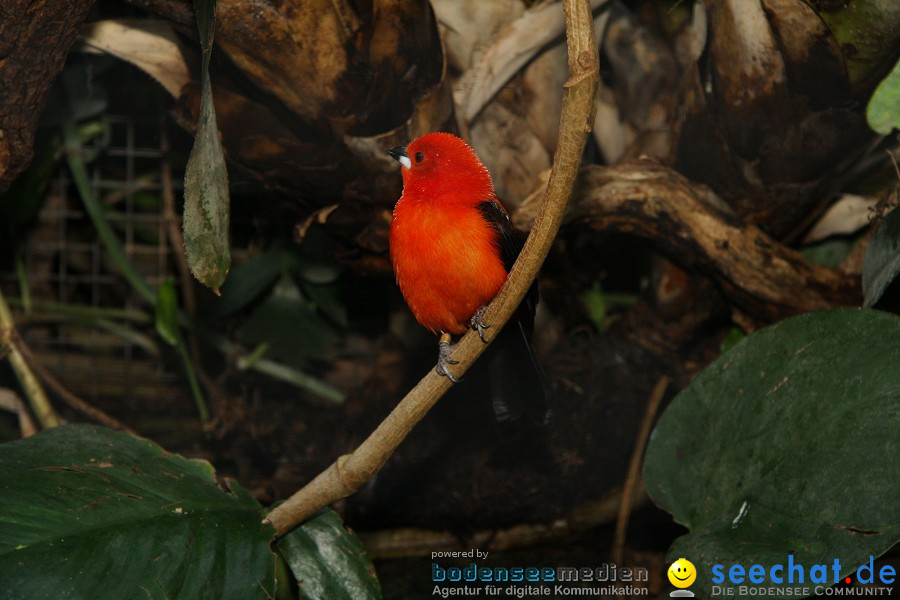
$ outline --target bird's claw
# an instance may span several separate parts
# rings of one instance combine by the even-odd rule
[[[448,369],[448,365],[454,365],[460,362],[451,358],[452,347],[449,341],[441,341],[439,344],[439,359],[437,364],[435,370],[438,375],[445,376],[454,383],[458,383],[458,379],[455,378]]]
[[[487,343],[484,334],[485,330],[492,326],[483,321],[486,306],[483,306],[477,310],[470,320],[471,328],[477,331],[479,336],[483,342]]]

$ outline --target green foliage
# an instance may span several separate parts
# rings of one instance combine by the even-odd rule
[[[589,319],[594,323],[598,330],[603,331],[609,324],[609,316],[615,309],[631,305],[635,302],[636,296],[630,294],[614,293],[603,290],[599,282],[595,282],[593,286],[580,293],[580,298]]]
[[[700,574],[692,589],[700,597],[708,597],[712,564],[783,564],[792,553],[797,564],[841,563],[843,574],[850,573],[872,555],[883,553],[900,539],[900,507],[895,500],[900,481],[900,368],[900,317],[866,309],[840,309],[798,316],[749,335],[702,372],[668,407],[654,430],[646,454],[644,476],[651,498],[691,531],[670,547],[669,558],[684,556],[696,565]]]
[[[900,210],[892,210],[883,220],[869,242],[863,264],[862,285],[865,306],[871,307],[880,299],[883,293],[900,272]]]
[[[892,58],[900,38],[900,4],[895,0],[852,0],[845,2],[818,3],[817,12],[827,25],[841,48],[850,81],[853,85],[861,84],[884,66],[884,62]]]
[[[179,312],[178,301],[173,278],[169,277],[159,286],[156,303],[155,324],[157,332],[164,341],[175,348],[183,364],[201,421],[206,421],[210,418],[208,410],[185,339],[179,327]]]
[[[155,321],[156,329],[161,338],[169,344],[174,346],[178,343],[179,333],[177,319],[177,298],[173,279],[169,276],[158,289],[156,308],[156,316]]]
[[[894,129],[900,129],[900,60],[897,61],[889,75],[879,84],[868,103],[866,113],[868,124],[873,130],[882,135],[887,135]]]
[[[227,492],[217,485],[213,469],[206,461],[190,460],[168,453],[151,442],[95,426],[61,426],[31,438],[0,445],[0,545],[0,598],[266,598],[274,591],[274,555],[267,546],[274,533],[271,527],[261,523],[261,506],[245,491],[234,483]]]
[[[0,598],[133,598],[234,599],[272,598],[275,592],[276,557],[270,547],[275,530],[262,522],[263,509],[241,486],[229,481],[227,490],[219,487],[211,464],[171,454],[151,442],[99,427],[79,425],[54,428],[33,437],[0,445]],[[326,509],[278,541],[277,547],[306,597],[317,599],[366,599],[382,597],[371,561],[356,536],[345,529],[336,513]]]
[[[324,356],[326,345],[337,340],[338,336],[334,328],[315,312],[315,308],[304,297],[296,283],[289,276],[285,275],[276,283],[270,296],[256,308],[241,328],[240,335],[242,341],[252,344],[266,343],[268,347],[268,354],[286,362],[295,362],[298,357],[320,358]]]
[[[278,541],[278,548],[299,584],[301,590],[308,599],[315,600],[364,600],[381,598],[381,590],[371,561],[357,536],[346,529],[338,515],[330,509],[325,509]]]
[[[228,180],[224,156],[218,133],[209,72],[209,64],[215,26],[215,0],[194,0],[194,8],[197,19],[202,51],[201,92],[200,110],[194,144],[186,168],[184,184],[184,203],[183,225],[186,255],[191,271],[199,281],[217,293],[227,275],[230,264],[229,231],[230,214]]]
[[[744,331],[737,327],[732,327],[724,336],[720,344],[720,352],[726,352],[736,345],[739,342],[747,336]]]
[[[79,195],[89,216],[97,231],[98,237],[103,245],[106,253],[132,287],[137,292],[149,303],[155,303],[156,293],[143,278],[134,265],[128,258],[120,242],[107,219],[104,206],[96,196],[91,185],[82,151],[81,141],[74,117],[75,113],[74,109],[62,115],[62,129],[67,161]]]
[[[837,268],[849,254],[854,246],[856,240],[850,237],[844,236],[827,239],[823,241],[802,247],[800,250],[804,257],[808,260],[828,267]]]
[[[581,293],[581,300],[588,317],[595,325],[601,332],[605,327],[607,315],[607,304],[602,290],[599,284],[595,282],[595,285]]]
[[[222,288],[222,300],[216,305],[219,315],[230,315],[242,310],[248,310],[249,314],[239,331],[240,340],[245,344],[265,346],[264,354],[302,368],[304,358],[324,359],[327,346],[339,339],[339,330],[347,325],[347,314],[336,283],[341,270],[324,256],[331,254],[319,247],[322,241],[311,236],[302,246],[286,243],[276,243],[264,252],[237,265]]]

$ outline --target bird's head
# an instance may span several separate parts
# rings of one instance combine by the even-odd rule
[[[422,200],[441,198],[444,202],[448,199],[467,202],[479,202],[492,198],[494,194],[493,186],[489,172],[469,145],[457,136],[447,133],[432,133],[418,138],[406,146],[399,146],[388,150],[388,154],[401,163],[404,186],[404,196],[413,195]]]

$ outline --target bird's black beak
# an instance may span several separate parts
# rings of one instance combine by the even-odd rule
[[[398,146],[387,150],[387,153],[393,158],[402,164],[407,169],[411,168],[411,162],[407,153],[405,146]]]

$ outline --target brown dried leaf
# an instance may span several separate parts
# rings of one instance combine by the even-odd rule
[[[476,63],[460,77],[454,94],[461,118],[470,124],[493,96],[526,64],[544,47],[564,32],[564,17],[561,3],[547,2],[530,9],[504,29]],[[592,11],[603,4],[606,0],[591,0]]]
[[[249,5],[242,0],[220,0],[218,4],[218,38],[220,47],[256,86],[277,98],[297,114],[311,120],[316,120],[333,113],[343,100],[339,83],[351,65],[352,39],[360,23],[345,0],[309,0],[302,4],[260,0]]]
[[[785,86],[786,81],[785,66],[764,9],[758,0],[725,0],[709,5],[710,33],[710,53],[717,82],[716,91],[723,103],[729,107],[746,109],[755,105],[759,99],[769,97]]]
[[[522,101],[527,125],[550,155],[556,150],[559,128],[559,116],[562,108],[563,86],[568,77],[567,54],[565,44],[559,44],[548,49],[533,60],[526,68],[521,79]]]
[[[299,128],[289,126],[267,106],[232,89],[213,84],[217,118],[228,160],[249,176],[262,182],[266,187],[292,194],[302,201],[338,196],[346,180],[356,167],[338,143],[328,144],[327,140],[311,141],[301,138]],[[200,87],[194,83],[183,90],[174,114],[180,125],[192,131],[199,114]]]
[[[473,65],[478,56],[486,50],[508,24],[521,16],[525,11],[524,3],[520,0],[494,0],[488,3],[481,0],[431,0],[432,5],[439,23],[446,48],[447,57],[450,67],[463,72]]]
[[[539,173],[550,167],[552,156],[530,128],[524,116],[513,111],[507,103],[495,100],[486,106],[481,115],[471,128],[471,142],[482,161],[491,173],[496,192],[510,211],[537,187]],[[513,89],[506,89],[501,96]]]
[[[822,216],[805,236],[803,240],[805,244],[817,242],[832,236],[852,234],[866,226],[870,223],[874,210],[878,203],[876,199],[850,194],[843,194]]]
[[[157,20],[139,19],[122,19],[120,20],[107,20],[90,23],[81,31],[80,41],[91,50],[108,53],[137,67],[147,73],[161,85],[168,93],[177,98],[182,88],[191,81],[189,69],[184,57],[197,54],[191,50],[186,49],[180,41],[169,23]]]
[[[846,67],[839,46],[827,26],[809,4],[802,0],[762,0],[785,63],[792,91],[805,93],[820,100],[845,94],[849,89]],[[816,69],[808,69],[809,64],[816,64]]]

